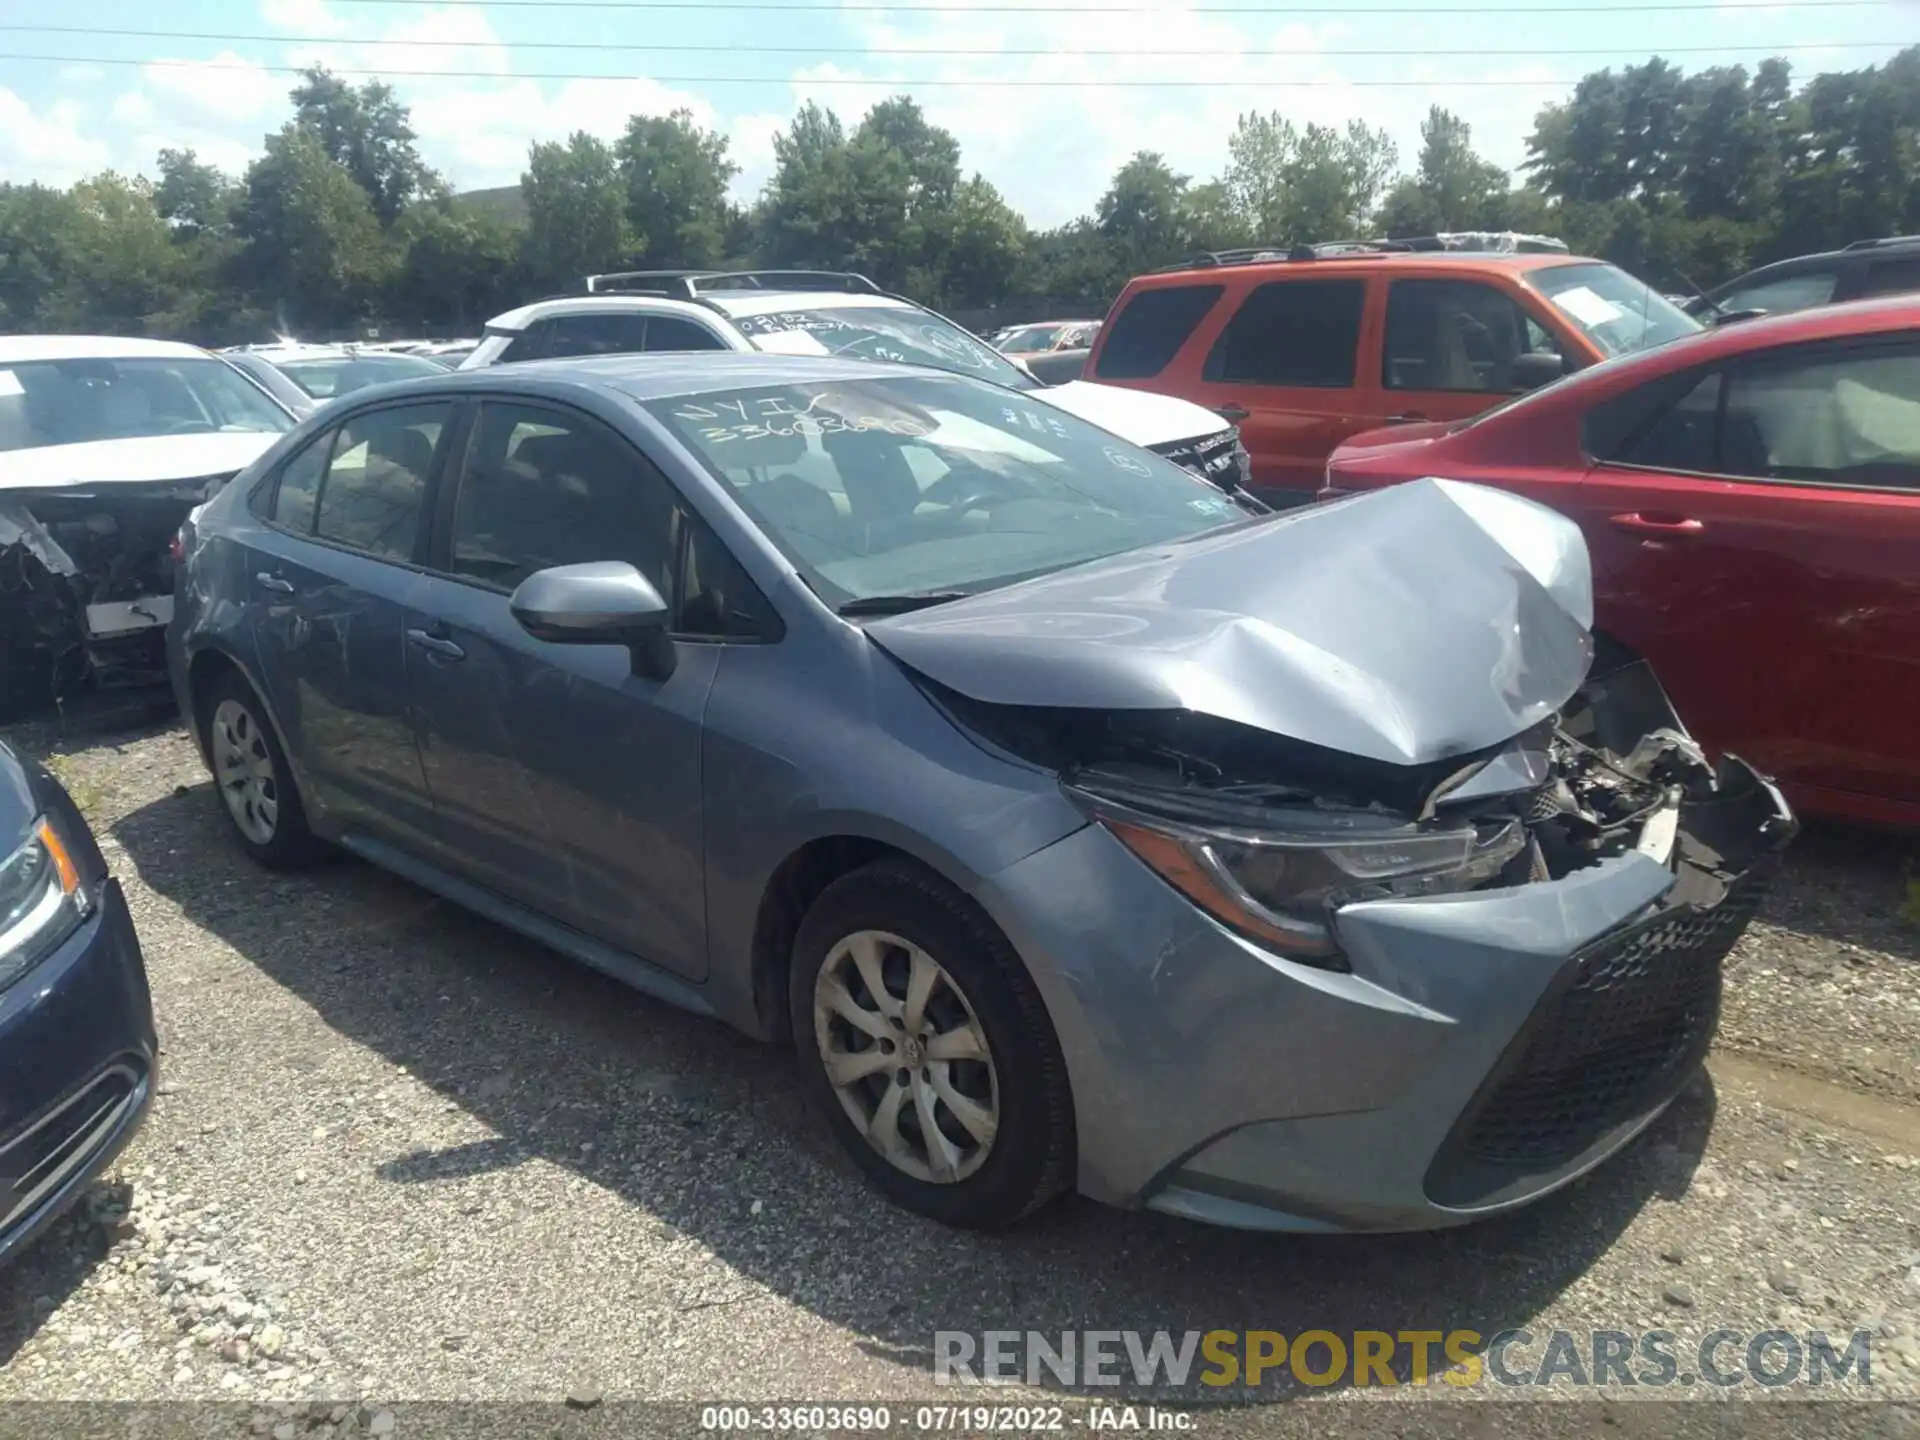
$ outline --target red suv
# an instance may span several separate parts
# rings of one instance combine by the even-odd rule
[[[1270,505],[1285,506],[1309,502],[1332,450],[1349,436],[1383,424],[1455,420],[1481,412],[1502,399],[1612,356],[1696,332],[1701,323],[1611,264],[1554,253],[1411,249],[1421,241],[1226,252],[1130,281],[1095,342],[1084,373],[1090,379],[1177,396],[1211,408],[1237,423],[1252,461],[1250,488]]]
[[[1331,457],[1322,498],[1431,475],[1513,490],[1569,514],[1586,532],[1595,577],[1596,630],[1615,646],[1650,660],[1703,742],[1736,752],[1782,779],[1798,808],[1837,816],[1920,827],[1920,299],[1907,297],[1801,311],[1719,329],[1594,368],[1469,421],[1376,431],[1353,439]]]

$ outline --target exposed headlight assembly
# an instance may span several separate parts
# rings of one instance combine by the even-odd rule
[[[13,984],[75,930],[93,908],[70,852],[51,817],[38,820],[25,841],[0,863],[0,990]]]
[[[1318,966],[1343,967],[1330,922],[1333,910],[1356,901],[1447,893],[1471,888],[1497,876],[1527,844],[1520,821],[1432,828],[1369,812],[1274,808],[1208,804],[1173,796],[1164,808],[1131,793],[1125,798],[1075,785],[1067,793],[1146,865],[1213,918],[1289,957]]]

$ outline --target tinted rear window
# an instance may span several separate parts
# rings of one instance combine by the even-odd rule
[[[1222,285],[1191,285],[1148,288],[1137,292],[1111,324],[1095,370],[1099,378],[1138,379],[1156,376],[1171,360],[1225,291]]]
[[[1212,382],[1343,389],[1353,385],[1365,291],[1362,280],[1291,280],[1265,283],[1252,291],[1228,324],[1207,360],[1203,378]]]
[[[1873,262],[1869,267],[1863,294],[1873,296],[1920,290],[1920,255]]]

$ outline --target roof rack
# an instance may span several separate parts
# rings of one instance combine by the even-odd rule
[[[1880,238],[1865,239],[1853,242],[1843,248],[1847,251],[1857,251],[1897,245],[1920,244],[1920,235],[1899,235]]]
[[[796,270],[753,270],[731,271],[664,270],[607,273],[585,277],[586,293],[634,293],[662,295],[691,300],[704,291],[750,289],[797,290],[880,294],[880,288],[869,277],[851,272]]]
[[[1228,265],[1281,262],[1295,262],[1415,252],[1434,253],[1569,253],[1566,243],[1552,237],[1511,232],[1446,232],[1423,236],[1358,239],[1290,245],[1276,244],[1203,252],[1150,273],[1166,273]]]

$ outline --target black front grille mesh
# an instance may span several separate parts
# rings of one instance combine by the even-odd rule
[[[1514,1176],[1545,1174],[1572,1161],[1614,1127],[1645,1113],[1668,1096],[1709,1045],[1718,1019],[1723,961],[1757,909],[1765,889],[1758,876],[1738,881],[1712,910],[1690,908],[1598,942],[1571,962],[1572,973],[1540,1004],[1517,1053],[1501,1064],[1491,1086],[1469,1109],[1429,1178],[1428,1193],[1439,1203],[1467,1204]]]

